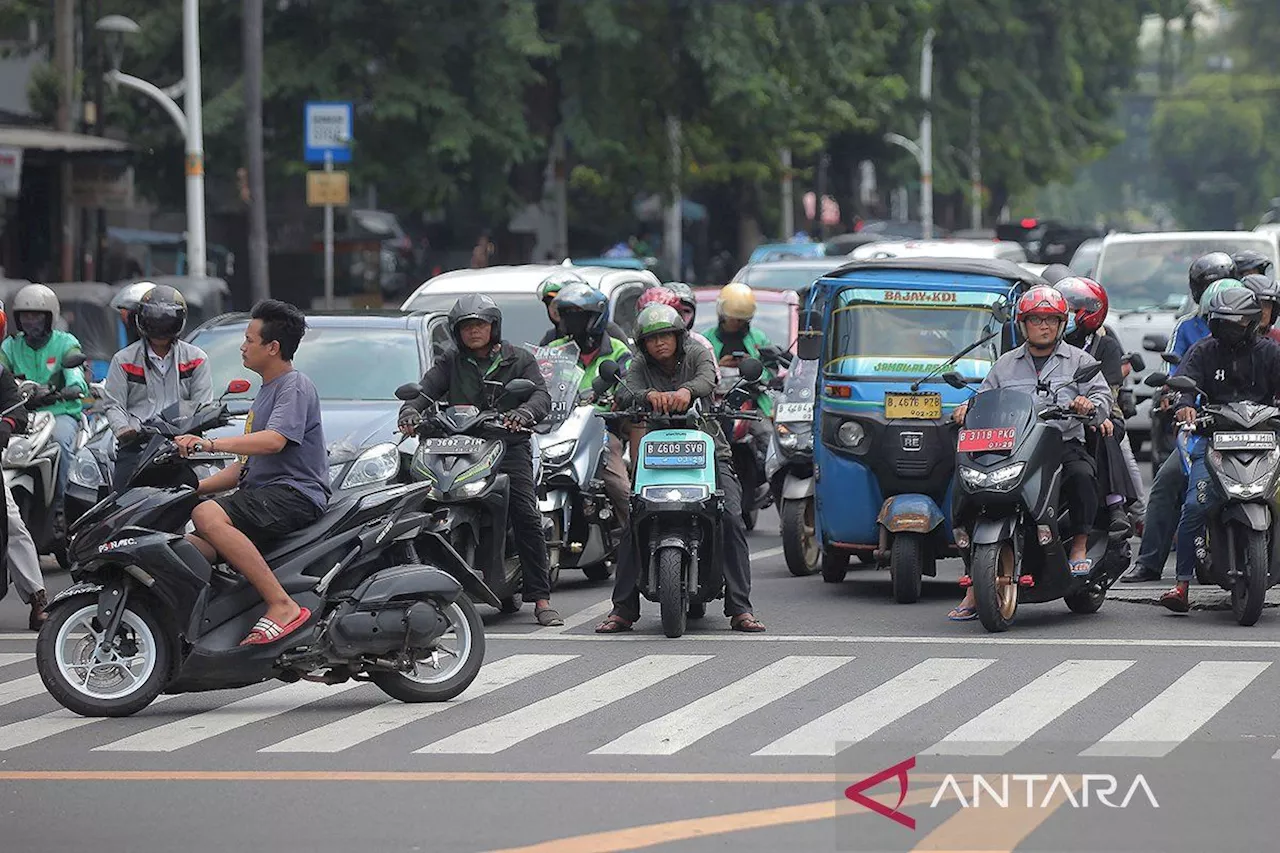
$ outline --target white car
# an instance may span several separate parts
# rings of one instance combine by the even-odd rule
[[[1028,262],[1023,246],[1015,242],[992,240],[958,240],[942,239],[932,240],[881,241],[857,247],[849,256],[852,260],[868,260],[892,258],[954,258],[1003,259],[1019,263]]]
[[[1159,233],[1114,233],[1104,238],[1093,277],[1106,288],[1109,299],[1108,325],[1115,330],[1126,352],[1145,352],[1146,371],[1131,374],[1138,414],[1126,422],[1126,429],[1135,451],[1151,437],[1151,405],[1155,390],[1141,383],[1144,373],[1168,369],[1154,352],[1163,351],[1174,328],[1177,317],[1195,308],[1190,305],[1187,274],[1191,263],[1203,254],[1216,251],[1234,253],[1247,249],[1256,250],[1275,260],[1280,259],[1280,244],[1275,233],[1245,232],[1163,232]]]
[[[570,270],[604,293],[610,299],[610,319],[629,333],[635,325],[637,299],[644,289],[662,284],[650,271],[599,267],[578,267],[558,265],[523,265],[519,266],[501,266],[450,271],[434,277],[418,287],[401,306],[402,311],[447,313],[460,296],[481,291],[496,301],[503,314],[502,338],[516,345],[537,345],[551,326],[544,306],[537,296],[537,286],[551,274]]]

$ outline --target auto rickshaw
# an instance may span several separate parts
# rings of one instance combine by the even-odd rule
[[[852,554],[890,570],[895,601],[909,604],[919,599],[923,576],[936,576],[936,559],[958,555],[949,518],[957,434],[950,415],[972,392],[949,387],[941,375],[954,369],[970,382],[981,382],[999,355],[1015,343],[1011,306],[1024,288],[1046,282],[1011,261],[976,259],[908,258],[853,262],[830,272],[815,284],[808,303],[822,315],[820,391],[814,417],[816,523],[824,581],[835,583],[844,580]]]

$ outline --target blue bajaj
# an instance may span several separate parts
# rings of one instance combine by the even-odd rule
[[[855,263],[836,270],[817,283],[823,326],[821,394],[815,420],[816,509],[824,580],[836,584],[844,579],[852,553],[890,569],[894,599],[900,603],[914,603],[920,596],[923,576],[936,576],[936,559],[959,554],[952,535],[950,498],[955,467],[956,432],[949,414],[970,395],[950,387],[940,377],[944,372],[957,371],[968,381],[981,382],[1000,353],[1011,345],[1013,332],[1007,309],[1021,289],[1043,281],[1009,261],[956,259],[897,259]]]

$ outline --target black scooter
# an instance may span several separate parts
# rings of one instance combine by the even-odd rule
[[[413,541],[428,534],[427,485],[382,485],[342,494],[315,523],[278,541],[264,556],[286,591],[312,615],[303,626],[273,644],[238,645],[267,609],[255,589],[231,569],[211,565],[182,533],[198,501],[192,463],[179,455],[173,436],[200,433],[228,423],[228,409],[218,402],[202,406],[184,418],[171,410],[143,425],[148,439],[132,478],[79,519],[72,528],[73,585],[55,597],[36,644],[37,668],[49,692],[67,709],[85,716],[128,716],[149,705],[158,695],[246,686],[274,678],[290,683],[305,679],[334,685],[352,678],[371,681],[392,697],[407,702],[446,701],[465,690],[481,667],[485,645],[483,627],[475,608],[463,593],[493,598],[457,559],[441,568],[419,564]],[[227,393],[243,393],[248,384],[237,379]]]
[[[1056,405],[1037,410],[1034,395],[1021,390],[995,388],[974,396],[958,438],[956,482],[953,493],[955,537],[967,569],[961,586],[973,585],[979,619],[988,631],[1001,632],[1012,626],[1019,601],[1038,604],[1062,598],[1074,613],[1094,613],[1103,605],[1107,590],[1129,566],[1128,540],[1111,541],[1106,525],[1093,518],[1086,555],[1094,562],[1088,577],[1071,576],[1067,541],[1061,532],[1063,513],[1059,498],[1062,470],[1062,433],[1046,421],[1084,418]],[[1074,382],[1088,381],[1102,369],[1097,363],[1076,371]],[[942,378],[955,388],[967,387],[960,373],[949,372]]]

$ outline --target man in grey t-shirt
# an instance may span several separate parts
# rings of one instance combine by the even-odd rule
[[[327,454],[320,418],[320,402],[312,380],[292,367],[292,360],[306,328],[305,317],[295,305],[267,299],[254,307],[241,349],[243,365],[263,377],[262,385],[248,416],[245,435],[211,440],[189,435],[174,439],[184,456],[196,449],[240,454],[241,460],[199,483],[198,495],[211,495],[237,488],[237,492],[198,504],[191,517],[197,533],[188,537],[211,562],[219,555],[257,589],[269,607],[241,645],[272,644],[304,626],[313,615],[287,595],[262,556],[260,548],[319,519],[330,497]]]

